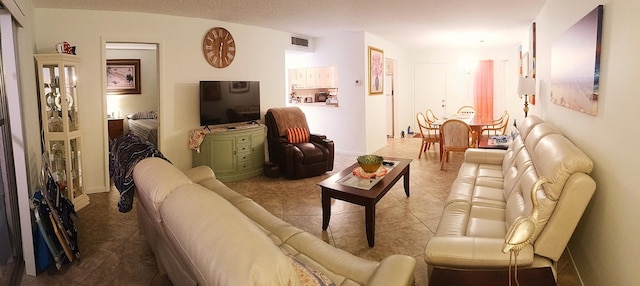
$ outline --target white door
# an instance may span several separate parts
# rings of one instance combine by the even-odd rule
[[[447,114],[446,103],[446,64],[442,63],[419,63],[421,64],[416,64],[414,74],[414,105],[415,113],[421,112],[424,113],[427,109],[431,109],[437,117],[442,118]]]

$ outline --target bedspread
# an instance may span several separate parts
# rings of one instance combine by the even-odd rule
[[[119,211],[123,213],[129,212],[132,208],[135,188],[133,177],[133,170],[136,164],[143,159],[149,157],[158,157],[170,162],[152,143],[132,134],[126,134],[110,142],[109,155],[109,174],[120,194],[120,198],[118,204]]]

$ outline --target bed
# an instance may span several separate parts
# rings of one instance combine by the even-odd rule
[[[128,120],[129,133],[133,134],[146,140],[157,146],[158,138],[158,126],[157,113],[154,111],[150,111],[148,112],[138,112],[131,114],[127,116]]]

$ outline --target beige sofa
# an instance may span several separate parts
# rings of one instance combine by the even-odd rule
[[[156,158],[147,158],[137,164],[133,172],[136,188],[139,225],[155,255],[160,270],[166,273],[175,285],[306,285],[306,279],[327,278],[336,285],[414,285],[415,258],[403,255],[392,255],[379,262],[362,259],[328,244],[320,239],[281,220],[271,214],[252,200],[235,192],[216,179],[210,167],[201,166],[182,172],[166,161]]]
[[[517,229],[516,234],[529,236],[530,243],[525,243],[517,258],[518,267],[523,268],[549,267],[556,276],[555,262],[559,259],[595,190],[595,182],[589,175],[593,167],[592,161],[554,126],[535,116],[529,116],[518,126],[519,133],[507,150],[468,149],[447,201],[435,235],[426,245],[424,257],[431,275],[434,269],[494,270],[507,268],[512,261],[509,251],[503,252],[507,235],[510,230],[523,227],[522,222],[515,223],[519,217],[533,221],[526,234]],[[540,176],[550,180],[536,190],[537,205],[535,217],[532,217],[533,203],[530,194]],[[521,238],[524,242],[529,237]]]

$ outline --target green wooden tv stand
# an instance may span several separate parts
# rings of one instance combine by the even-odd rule
[[[262,174],[264,169],[265,155],[265,141],[266,127],[263,125],[242,125],[232,129],[222,128],[213,128],[211,133],[206,135],[200,147],[200,152],[192,151],[192,162],[193,167],[204,165],[211,167],[218,179],[223,182],[230,182],[248,178]]]

